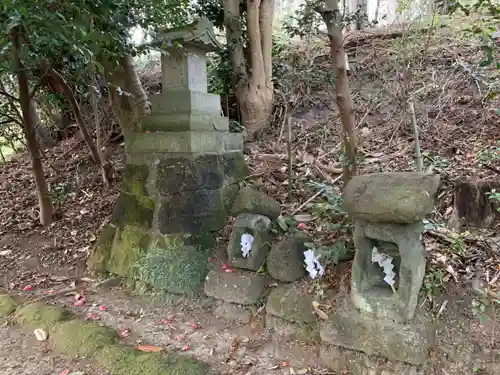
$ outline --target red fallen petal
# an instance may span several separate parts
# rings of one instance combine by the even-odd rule
[[[146,130],[146,133],[149,134],[151,132],[148,130]]]
[[[31,285],[26,285],[25,287],[24,285],[23,291],[29,291],[33,289],[33,286]]]
[[[96,314],[89,313],[86,315],[86,319],[91,320],[100,320],[100,316]]]
[[[192,323],[191,326],[192,329],[198,329],[199,327],[197,323]]]
[[[227,269],[229,267],[226,263],[222,263],[221,266],[222,269]]]
[[[226,271],[225,272],[231,273],[234,271],[232,269],[228,268],[224,270]]]
[[[279,365],[281,367],[288,367],[290,365],[289,362],[283,361],[284,362],[280,362]]]
[[[104,306],[102,305],[100,306],[99,307],[100,312],[101,311],[105,311],[106,310]]]
[[[180,334],[180,335],[175,336],[175,339],[179,341],[181,341],[185,339],[185,335],[184,334]]]
[[[123,338],[128,337],[130,335],[131,331],[131,330],[127,328],[127,329],[120,330],[118,333],[119,336]]]
[[[83,298],[81,298],[79,299],[72,304],[75,306],[81,306],[85,304],[85,299]]]
[[[297,228],[301,230],[304,229],[306,228],[304,227],[306,227],[304,223],[299,223],[298,225],[297,223]]]
[[[213,259],[212,258],[208,258],[208,262],[212,262]]]
[[[167,319],[163,318],[165,319],[160,319],[162,320],[158,323],[166,325],[171,323],[171,320]]]
[[[181,350],[184,351],[185,351],[189,350],[189,346],[188,345],[184,345],[186,346],[183,346]]]
[[[69,370],[64,370],[59,374],[61,375],[65,375],[69,374]]]

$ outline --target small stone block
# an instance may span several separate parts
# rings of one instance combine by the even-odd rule
[[[205,285],[205,294],[210,297],[224,301],[244,305],[251,305],[256,303],[263,297],[267,283],[266,278],[254,274],[236,270],[232,272],[222,272],[211,270],[206,278]]]
[[[138,196],[148,196],[147,186],[149,174],[149,170],[147,165],[139,165],[127,164],[124,170],[123,177],[123,190],[128,193]]]
[[[256,271],[264,264],[270,248],[269,239],[269,232],[271,221],[268,217],[260,215],[250,214],[242,214],[237,217],[234,223],[228,246],[228,258],[231,265],[237,267]],[[241,238],[244,233],[249,234],[254,238],[250,252],[247,257],[243,257],[241,249]]]
[[[285,285],[277,287],[272,290],[268,297],[266,307],[267,314],[269,314],[283,319],[287,321],[298,323],[315,323],[317,318],[312,306],[313,301],[313,297],[300,289],[300,285],[294,284]]]
[[[122,193],[118,198],[113,209],[111,220],[111,223],[122,229],[125,225],[134,225],[141,226],[145,225],[150,227],[153,219],[155,204],[151,198],[147,197],[138,196],[126,193]]]
[[[330,316],[330,320],[324,323],[321,328],[321,338],[323,342],[344,348],[363,352],[368,355],[376,355],[388,358],[389,360],[406,362],[416,365],[423,364],[427,359],[431,348],[434,344],[435,336],[435,328],[424,319],[417,321],[412,324],[401,324],[390,320],[386,320],[363,314],[353,307],[344,308],[338,310]]]
[[[233,205],[231,213],[234,217],[244,213],[249,213],[261,215],[269,217],[271,220],[275,220],[280,216],[281,210],[279,202],[278,202],[264,193],[247,187],[240,188],[240,190]]]
[[[243,153],[239,151],[234,151],[232,152],[227,152],[223,154],[223,166],[226,182],[230,184],[235,183],[248,176],[249,174],[249,169],[245,161]]]
[[[374,222],[386,222],[408,224],[420,221],[428,214],[433,211],[435,198],[440,185],[440,175],[416,172],[391,172],[389,173],[378,173],[356,176],[349,182],[344,191],[344,198],[347,211],[354,218]]]
[[[291,282],[299,280],[307,275],[304,262],[304,251],[306,251],[305,243],[311,241],[310,237],[301,233],[300,233],[289,236],[272,246],[267,259],[267,268],[269,273],[274,279],[286,282]]]

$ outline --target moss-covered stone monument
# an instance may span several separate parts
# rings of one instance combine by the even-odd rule
[[[206,53],[220,48],[210,23],[202,18],[186,27],[161,30],[157,34],[157,43],[164,52],[162,56],[162,93],[153,96],[151,115],[141,120],[141,130],[132,134],[125,142],[127,163],[124,174],[122,191],[115,205],[110,223],[103,228],[97,245],[88,259],[88,268],[100,272],[107,272],[166,292],[187,294],[198,291],[208,271],[207,261],[214,244],[214,232],[223,228],[239,187],[238,181],[247,175],[247,169],[242,152],[243,140],[241,134],[229,132],[229,122],[222,114],[219,96],[207,93]]]

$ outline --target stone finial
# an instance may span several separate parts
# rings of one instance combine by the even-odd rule
[[[156,34],[156,38],[160,45],[160,49],[172,49],[176,42],[185,47],[194,47],[205,51],[206,52],[213,52],[217,51],[221,48],[221,44],[217,40],[214,32],[212,23],[205,17],[203,17],[190,24],[175,28],[161,28]]]
[[[178,90],[186,90],[203,93],[207,93],[207,78],[206,53],[218,51],[222,47],[217,40],[211,23],[205,18],[201,18],[190,24],[182,27],[161,29],[156,34],[156,41],[153,43],[158,46],[164,52],[161,57],[162,71],[162,85],[163,89]]]

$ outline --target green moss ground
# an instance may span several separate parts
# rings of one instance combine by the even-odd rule
[[[11,297],[7,295],[0,295],[0,316],[5,317],[13,313],[14,321],[22,327],[29,329],[42,327],[46,328],[49,334],[49,342],[54,351],[69,358],[84,357],[97,369],[113,375],[209,375],[213,374],[208,364],[199,361],[193,358],[181,357],[171,353],[147,353],[141,352],[129,346],[118,343],[116,332],[112,329],[74,317],[66,311],[57,307],[41,303],[35,303],[23,305],[16,310],[18,303]]]

